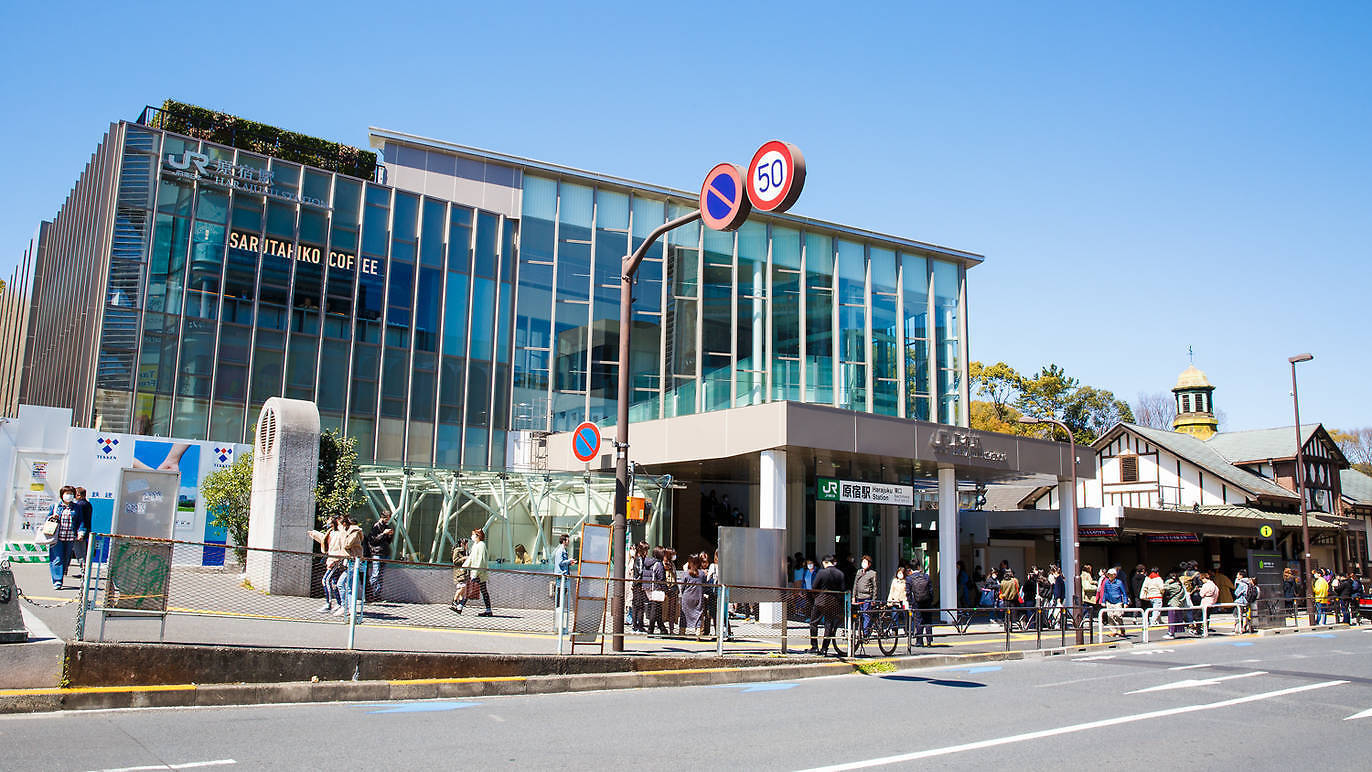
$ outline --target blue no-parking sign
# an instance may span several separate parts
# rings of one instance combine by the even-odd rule
[[[751,212],[752,207],[745,189],[742,170],[732,163],[720,163],[710,170],[702,184],[699,201],[702,221],[709,228],[722,231],[731,231],[741,226]]]
[[[598,455],[601,443],[601,437],[598,427],[592,422],[583,422],[575,428],[572,434],[572,448],[574,456],[582,462],[590,462]]]

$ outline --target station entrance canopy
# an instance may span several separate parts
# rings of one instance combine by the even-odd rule
[[[879,464],[897,477],[931,477],[938,468],[954,468],[959,480],[992,481],[1045,475],[1061,481],[1072,478],[1068,444],[1047,440],[964,428],[796,402],[773,402],[758,405],[635,423],[629,459],[650,469],[694,461],[706,465],[770,450],[786,450],[791,459],[863,467]],[[582,464],[573,458],[569,435],[559,434],[547,438],[549,467],[565,469],[581,468]],[[1095,477],[1094,460],[1089,448],[1080,447],[1077,455],[1076,478],[1086,479]],[[613,469],[613,448],[608,444],[590,465],[591,469]]]

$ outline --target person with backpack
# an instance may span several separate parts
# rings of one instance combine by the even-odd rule
[[[1235,613],[1234,630],[1235,634],[1252,632],[1251,607],[1256,602],[1259,593],[1256,583],[1247,577],[1245,571],[1241,569],[1235,573],[1235,585],[1234,602],[1236,606]]]
[[[815,576],[813,582],[814,597],[812,606],[814,610],[810,622],[810,643],[809,654],[822,656],[827,655],[829,644],[835,641],[835,632],[842,620],[843,608],[843,593],[847,586],[846,580],[841,570],[835,565],[836,559],[831,553],[823,558],[823,567]],[[822,621],[824,625],[824,634],[822,640],[819,635],[819,627]],[[843,655],[835,642],[835,655]]]
[[[1020,589],[1020,584],[1012,569],[1007,567],[1002,570],[998,598],[1005,611],[1005,624],[1010,625],[1014,623],[1013,609],[1019,605]]]
[[[912,628],[910,632],[911,638],[915,646],[933,646],[934,611],[935,604],[932,580],[928,573],[918,563],[906,574],[905,581],[906,598],[908,606],[913,610],[911,616]]]

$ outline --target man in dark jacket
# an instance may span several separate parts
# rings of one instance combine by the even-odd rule
[[[916,646],[933,646],[933,638],[934,612],[926,610],[935,608],[932,580],[919,563],[906,574],[905,582],[907,605],[911,609],[912,621],[911,639]]]
[[[383,509],[379,518],[372,526],[365,539],[365,546],[367,555],[370,559],[368,567],[368,582],[369,588],[374,593],[380,589],[382,565],[381,561],[390,557],[391,551],[391,545],[394,535],[394,528],[391,522],[392,512]]]
[[[807,653],[825,655],[841,620],[843,604],[843,594],[847,586],[843,572],[835,566],[835,559],[833,555],[826,555],[822,561],[823,567],[815,575],[813,581],[813,610],[810,622],[810,633],[811,647]],[[822,645],[818,638],[818,630],[822,620],[825,626],[825,631]],[[835,654],[841,654],[837,643],[835,643]]]

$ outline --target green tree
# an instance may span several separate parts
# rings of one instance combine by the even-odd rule
[[[212,523],[216,526],[225,528],[234,546],[234,552],[241,566],[246,563],[246,550],[242,547],[247,544],[253,471],[253,460],[251,451],[238,456],[230,466],[215,470],[208,475],[201,484],[201,492],[205,500],[207,512],[212,515]]]
[[[358,476],[358,460],[355,438],[345,436],[335,428],[322,434],[320,438],[319,469],[316,490],[316,518],[321,523],[334,516],[351,516],[354,510],[365,503]]]
[[[987,398],[994,411],[995,417],[1002,422],[1013,421],[1015,416],[1011,416],[1012,406],[1018,399],[1024,388],[1025,378],[1005,362],[998,362],[990,366],[974,361],[969,366],[969,378],[973,390]]]
[[[1128,403],[1119,399],[1110,391],[1087,386],[1078,386],[1068,397],[1063,416],[1064,421],[1072,431],[1077,442],[1083,444],[1091,442],[1117,424],[1122,422],[1133,423],[1134,416]]]
[[[1063,369],[1054,363],[1040,369],[1034,376],[1023,377],[1019,395],[1015,407],[1026,415],[1042,418],[1064,420],[1067,409],[1073,394],[1080,386],[1080,381],[1067,375]]]

